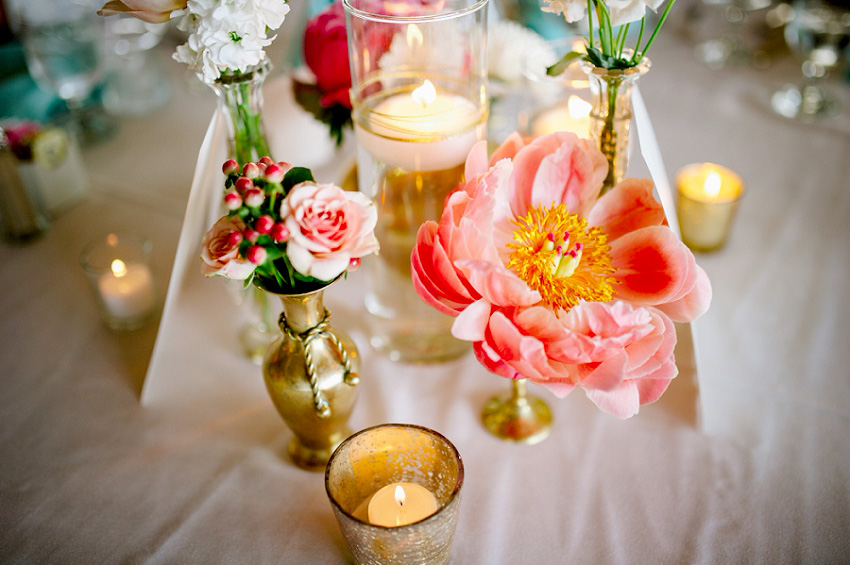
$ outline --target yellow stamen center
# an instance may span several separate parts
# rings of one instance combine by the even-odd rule
[[[568,310],[582,301],[607,302],[613,298],[613,285],[617,283],[611,275],[616,271],[611,264],[606,234],[598,227],[589,227],[586,219],[570,213],[564,206],[554,205],[550,208],[537,207],[530,210],[526,216],[515,219],[514,243],[507,245],[511,250],[508,265],[529,287],[539,292],[544,302],[556,310]]]

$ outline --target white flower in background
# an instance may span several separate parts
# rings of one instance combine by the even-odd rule
[[[559,14],[563,14],[567,22],[572,23],[579,21],[585,17],[587,4],[586,0],[542,0],[543,4],[540,9],[544,12]]]
[[[280,26],[289,10],[289,5],[282,0],[189,0],[185,13],[177,28],[190,33],[186,43],[177,47],[173,58],[188,65],[204,82],[212,83],[225,71],[245,72],[249,67],[259,64],[265,59],[264,47],[270,45],[274,37],[268,37],[268,31],[276,29]]]
[[[492,23],[488,35],[488,76],[492,79],[500,80],[508,84],[518,84],[522,76],[524,60],[530,53],[539,53],[541,57],[554,62],[555,53],[543,37],[535,32],[516,22],[508,20]]]
[[[605,0],[604,3],[610,13],[612,26],[617,26],[636,21],[644,17],[647,7],[655,11],[665,0]],[[567,22],[576,22],[585,17],[587,5],[586,0],[540,0],[543,2],[542,11],[558,14],[563,14]]]

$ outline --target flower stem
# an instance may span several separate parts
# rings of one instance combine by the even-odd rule
[[[639,52],[639,48],[645,29],[646,17],[641,18],[641,23],[637,40],[635,44],[635,48],[631,60],[631,64],[634,65],[637,63],[636,59]]]
[[[667,17],[672,7],[676,0],[670,0],[667,5],[649,39],[644,47],[640,52],[640,57],[635,61],[640,62],[649,50],[656,37]],[[638,49],[636,48],[635,52],[637,53]]]

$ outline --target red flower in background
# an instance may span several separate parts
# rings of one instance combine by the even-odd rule
[[[320,105],[326,108],[341,105],[350,110],[351,106],[349,91],[351,84],[344,10],[341,2],[334,2],[329,8],[307,23],[304,38],[304,57],[307,65],[316,77],[317,85],[321,94]]]

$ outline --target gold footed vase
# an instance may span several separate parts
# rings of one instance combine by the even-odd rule
[[[323,307],[323,289],[299,295],[276,294],[284,307],[278,322],[283,335],[270,346],[263,361],[263,373],[266,386],[276,408],[293,434],[289,447],[289,456],[298,467],[313,471],[324,471],[333,450],[352,433],[347,423],[358,396],[360,360],[357,347],[348,335],[330,326],[330,313]]]
[[[509,394],[496,396],[490,399],[486,404],[482,413],[482,420],[485,428],[495,436],[504,440],[531,445],[537,444],[546,438],[551,430],[552,416],[550,410],[543,400],[534,396],[526,394],[526,379],[511,380],[511,390]]]

